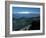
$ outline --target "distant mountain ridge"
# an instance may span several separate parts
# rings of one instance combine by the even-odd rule
[[[23,18],[21,17],[26,18],[30,18],[40,16],[40,14],[13,14],[13,17],[18,18]]]

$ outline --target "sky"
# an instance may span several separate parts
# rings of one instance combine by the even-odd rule
[[[21,7],[13,7],[13,14],[32,14],[30,13],[35,14],[39,14],[40,12],[40,8],[33,8]]]
[[[17,16],[15,17],[24,17],[22,16],[26,17],[24,16],[28,17],[33,16],[30,14],[40,14],[40,8],[33,8],[29,7],[31,8],[25,7],[13,7],[12,10],[13,14]]]

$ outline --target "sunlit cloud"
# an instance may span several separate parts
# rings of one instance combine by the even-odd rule
[[[15,14],[30,14],[32,12],[18,12]]]

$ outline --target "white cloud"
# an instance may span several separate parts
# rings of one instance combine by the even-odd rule
[[[30,14],[32,12],[17,12],[17,14]]]

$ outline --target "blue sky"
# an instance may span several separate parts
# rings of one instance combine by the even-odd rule
[[[40,8],[33,8],[21,7],[13,7],[12,11],[14,15],[18,18],[23,17],[32,17],[32,15],[30,14],[40,14]],[[35,15],[35,16],[36,16],[37,15]]]
[[[33,8],[21,7],[13,7],[13,14],[20,14],[18,13],[23,14],[28,14],[26,13],[31,14],[31,13],[34,14],[39,14],[40,12],[40,8]]]

